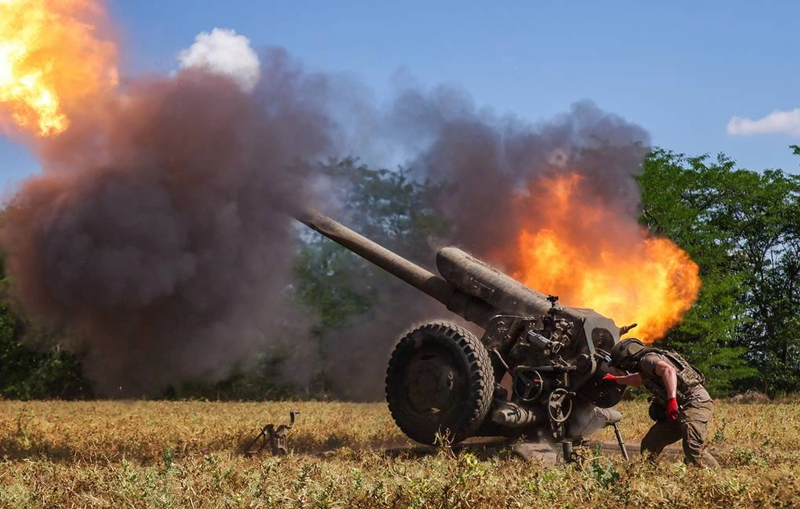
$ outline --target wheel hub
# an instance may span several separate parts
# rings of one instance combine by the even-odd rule
[[[424,414],[438,413],[446,411],[453,403],[458,383],[458,374],[456,369],[446,357],[438,353],[422,352],[410,362],[406,377],[409,401],[414,409],[418,412]]]

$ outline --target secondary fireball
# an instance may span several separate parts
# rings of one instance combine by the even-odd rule
[[[0,120],[7,127],[9,119],[16,127],[39,136],[59,135],[69,127],[69,109],[78,106],[78,102],[117,85],[117,45],[108,37],[106,12],[102,3],[95,0],[0,0]]]

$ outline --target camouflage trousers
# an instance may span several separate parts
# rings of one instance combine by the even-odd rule
[[[685,462],[690,465],[712,468],[720,467],[715,458],[705,450],[708,424],[713,414],[713,401],[700,402],[690,401],[680,409],[678,421],[660,420],[653,425],[641,441],[641,453],[656,456],[662,453],[665,447],[682,439],[683,450],[685,455]]]

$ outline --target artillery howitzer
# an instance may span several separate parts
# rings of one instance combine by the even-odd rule
[[[480,340],[470,331],[453,323],[437,321],[419,326],[407,333],[396,345],[386,374],[386,397],[394,421],[408,437],[425,444],[434,444],[439,433],[455,442],[474,436],[541,436],[544,431],[565,446],[565,457],[574,442],[606,425],[615,425],[621,417],[617,411],[602,410],[618,404],[625,387],[602,381],[604,374],[610,372],[608,353],[619,340],[621,330],[613,321],[589,309],[562,307],[557,304],[557,297],[542,295],[457,248],[445,247],[438,251],[436,262],[440,277],[315,211],[304,211],[296,215],[299,221],[425,293],[446,306],[448,310],[485,330]],[[506,374],[511,378],[510,391],[500,384]]]

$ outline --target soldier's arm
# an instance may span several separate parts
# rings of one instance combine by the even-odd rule
[[[609,381],[622,385],[637,386],[642,385],[642,379],[639,373],[630,374],[617,376],[609,374],[606,374],[603,379]]]
[[[677,384],[677,377],[675,368],[669,363],[665,361],[658,361],[655,368],[655,372],[662,380],[666,389],[666,394],[668,399],[676,398]]]

